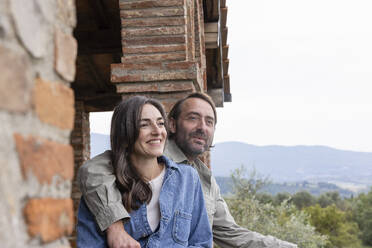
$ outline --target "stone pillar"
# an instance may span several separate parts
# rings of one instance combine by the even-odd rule
[[[173,0],[141,1],[119,0],[120,14],[122,21],[122,46],[123,56],[120,64],[111,64],[111,82],[115,84],[117,90],[124,98],[134,94],[142,94],[157,98],[163,102],[167,110],[180,98],[192,92],[205,90],[205,78],[203,64],[200,60],[201,56],[200,41],[198,30],[201,24],[202,16],[195,18],[195,14],[202,15],[200,3],[196,0]],[[200,56],[196,59],[196,50]]]
[[[69,83],[75,78],[75,64],[77,44],[71,33],[76,22],[74,1],[70,0],[63,1],[59,0],[44,1],[34,0],[2,0],[0,4],[0,115],[0,199],[0,243],[2,248],[19,247],[70,247],[67,238],[74,228],[73,213],[73,204],[70,197],[72,180],[74,171],[73,152],[69,138],[74,122],[74,95]]]
[[[89,113],[85,111],[84,102],[80,101],[75,101],[75,117],[74,128],[71,134],[71,144],[73,148],[74,152],[74,174],[75,176],[73,180],[71,197],[73,201],[75,217],[75,222],[77,219],[77,211],[80,200],[81,194],[77,180],[76,176],[81,165],[90,158],[90,132]],[[76,247],[76,229],[69,238],[70,243],[72,247]]]

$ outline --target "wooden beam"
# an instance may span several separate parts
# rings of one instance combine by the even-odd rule
[[[218,21],[219,17],[219,5],[218,1],[220,0],[203,0],[204,22],[213,22]]]
[[[120,30],[105,29],[105,30],[88,31],[78,30],[74,30],[74,35],[77,40],[79,45],[78,48],[78,54],[90,54],[113,53],[121,53],[122,51],[121,37]]]
[[[105,79],[100,72],[100,70],[96,65],[93,60],[91,56],[85,56],[81,58],[83,58],[88,70],[89,70],[91,76],[94,81],[94,83],[96,86],[97,90],[104,92],[109,91],[111,87],[111,84],[107,84],[109,83],[108,79]]]
[[[213,49],[218,47],[218,22],[212,22],[210,23],[204,23],[205,42],[206,49]]]
[[[90,3],[93,9],[95,14],[95,18],[94,18],[97,23],[98,27],[106,29],[110,27],[110,23],[109,21],[107,8],[105,4],[105,1],[99,0],[89,0]]]
[[[226,7],[226,0],[220,0],[220,7],[222,8]]]
[[[219,9],[221,10],[221,14],[220,25],[222,28],[225,27],[226,27],[227,17],[228,8],[227,7]]]
[[[228,74],[229,63],[229,59],[225,59],[227,60],[223,60],[223,70],[224,76]]]
[[[210,89],[212,90],[208,90],[207,93],[213,100],[217,108],[218,107],[223,107],[224,98],[224,94],[223,89]]]
[[[228,28],[226,27],[224,28],[223,28],[221,33],[222,37],[222,46],[226,46],[227,42],[227,40]]]
[[[222,55],[223,60],[229,59],[228,58],[228,53],[229,45],[225,45],[227,46],[223,46],[222,50],[223,48],[223,57]]]

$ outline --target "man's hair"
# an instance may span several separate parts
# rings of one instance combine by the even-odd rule
[[[150,104],[158,110],[165,121],[166,121],[166,115],[163,107],[160,102],[154,99],[141,96],[135,96],[123,101],[115,107],[111,123],[111,132],[110,136],[112,155],[112,164],[114,168],[116,177],[116,184],[121,192],[123,204],[128,212],[138,209],[141,203],[149,203],[152,197],[152,193],[150,185],[145,181],[130,160],[130,154],[133,154],[135,143],[139,135],[141,114],[144,104]]]
[[[182,104],[187,100],[191,98],[197,98],[203,100],[209,104],[212,108],[214,113],[214,117],[215,125],[217,122],[217,114],[215,105],[213,101],[210,96],[204,93],[196,92],[197,93],[193,93],[178,101],[175,104],[170,111],[168,115],[168,119],[170,120],[173,119],[177,122],[178,119],[181,113]],[[174,134],[170,132],[168,136],[170,140],[171,139],[174,137]]]

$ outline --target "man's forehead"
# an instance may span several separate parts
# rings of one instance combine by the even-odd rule
[[[212,106],[206,101],[202,99],[198,98],[189,98],[184,101],[181,106],[181,114],[187,114],[192,112],[199,113],[210,116],[210,117],[215,118],[214,116],[214,112]]]

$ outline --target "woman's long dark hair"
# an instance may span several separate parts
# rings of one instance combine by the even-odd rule
[[[152,192],[148,183],[144,180],[130,160],[130,155],[133,151],[135,143],[139,135],[139,125],[142,109],[145,104],[151,104],[160,111],[165,123],[166,121],[166,117],[164,109],[161,103],[157,100],[141,96],[134,96],[121,102],[120,104],[115,107],[111,123],[111,132],[110,136],[112,155],[112,162],[115,172],[117,185],[122,194],[122,200],[124,205],[128,212],[138,209],[140,205],[151,200]]]

